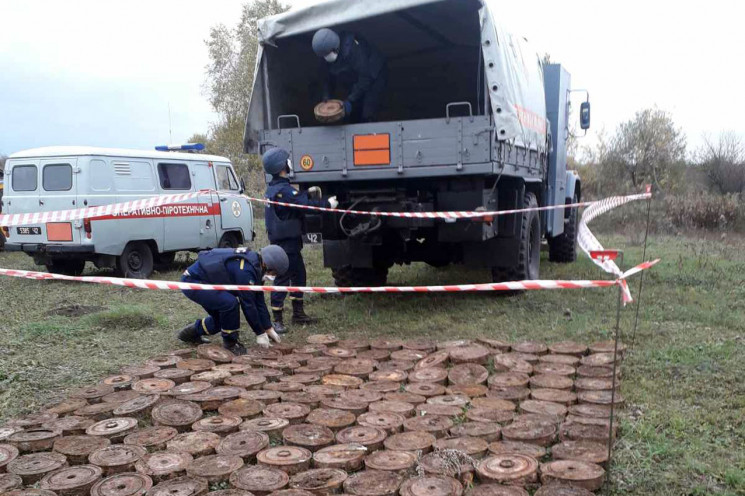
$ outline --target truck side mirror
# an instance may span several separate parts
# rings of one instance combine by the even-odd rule
[[[246,185],[245,180],[242,176],[240,179],[240,188],[241,188],[239,192],[240,194],[244,194],[246,190]]]
[[[586,101],[581,104],[580,109],[580,125],[581,129],[586,130],[590,129],[591,115],[590,101]]]

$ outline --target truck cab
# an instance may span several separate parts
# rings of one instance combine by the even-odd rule
[[[229,160],[223,157],[198,154],[81,147],[48,147],[11,154],[5,165],[7,188],[3,201],[5,213],[53,212],[112,204],[176,193],[195,193],[195,197],[187,201],[148,209],[112,214],[90,220],[21,225],[6,228],[6,250],[25,252],[50,271],[79,276],[88,260],[98,267],[112,267],[122,276],[133,278],[148,278],[156,267],[164,267],[171,263],[177,251],[197,251],[218,246],[237,246],[253,240],[253,212],[250,204],[240,196],[242,187]]]
[[[304,189],[314,184],[340,199],[340,209],[399,211],[491,211],[566,205],[581,196],[580,177],[566,171],[566,141],[568,134],[570,75],[561,65],[545,65],[523,37],[511,35],[500,26],[498,4],[490,0],[422,0],[359,2],[332,0],[303,9],[296,9],[259,21],[260,46],[244,138],[246,153],[262,153],[274,146],[289,150],[296,168],[290,179]],[[395,263],[425,262],[436,267],[456,263],[490,269],[494,281],[538,278],[541,239],[548,239],[551,261],[572,262],[576,256],[576,209],[563,208],[543,213],[536,211],[477,220],[442,221],[329,214],[306,216],[306,229],[323,235],[324,262],[339,285],[385,284],[388,269]],[[321,27],[355,34],[384,54],[389,78],[382,107],[373,122],[324,125],[315,121],[312,110],[321,97],[323,61],[311,49],[312,36]],[[341,92],[331,96],[343,100],[346,96]]]

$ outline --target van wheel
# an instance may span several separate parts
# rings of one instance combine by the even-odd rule
[[[492,267],[492,276],[493,282],[504,282],[524,280],[535,280],[539,278],[541,232],[540,217],[537,211],[523,213],[522,218],[518,251],[518,265],[511,267]],[[537,199],[533,193],[526,193],[523,208],[538,208]]]
[[[218,245],[219,248],[238,248],[240,245],[240,240],[237,234],[232,232],[226,232],[221,238]]]
[[[147,243],[140,241],[128,243],[122,254],[118,259],[117,264],[119,274],[126,278],[139,279],[146,279],[152,275],[154,265],[153,254],[150,247]]]
[[[83,273],[85,266],[85,260],[66,260],[54,259],[45,265],[48,272],[53,273],[77,277]]]

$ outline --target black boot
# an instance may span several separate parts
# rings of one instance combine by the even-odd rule
[[[304,311],[304,300],[293,300],[292,303],[293,310],[292,321],[295,324],[303,325],[314,324],[318,322],[318,319],[308,316]]]
[[[234,354],[234,355],[239,356],[246,355],[247,351],[244,345],[238,341],[231,341],[223,340],[223,347]]]
[[[273,320],[273,327],[275,331],[279,334],[287,334],[288,330],[283,321],[283,310],[272,310]]]
[[[195,344],[205,344],[211,342],[203,336],[199,335],[195,323],[193,323],[180,330],[177,334],[177,338],[182,341],[186,343]]]

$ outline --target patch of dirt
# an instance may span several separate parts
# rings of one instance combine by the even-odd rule
[[[64,305],[51,310],[45,313],[48,316],[52,316],[77,317],[81,317],[90,314],[106,310],[106,307],[100,306],[88,306],[76,304]]]

